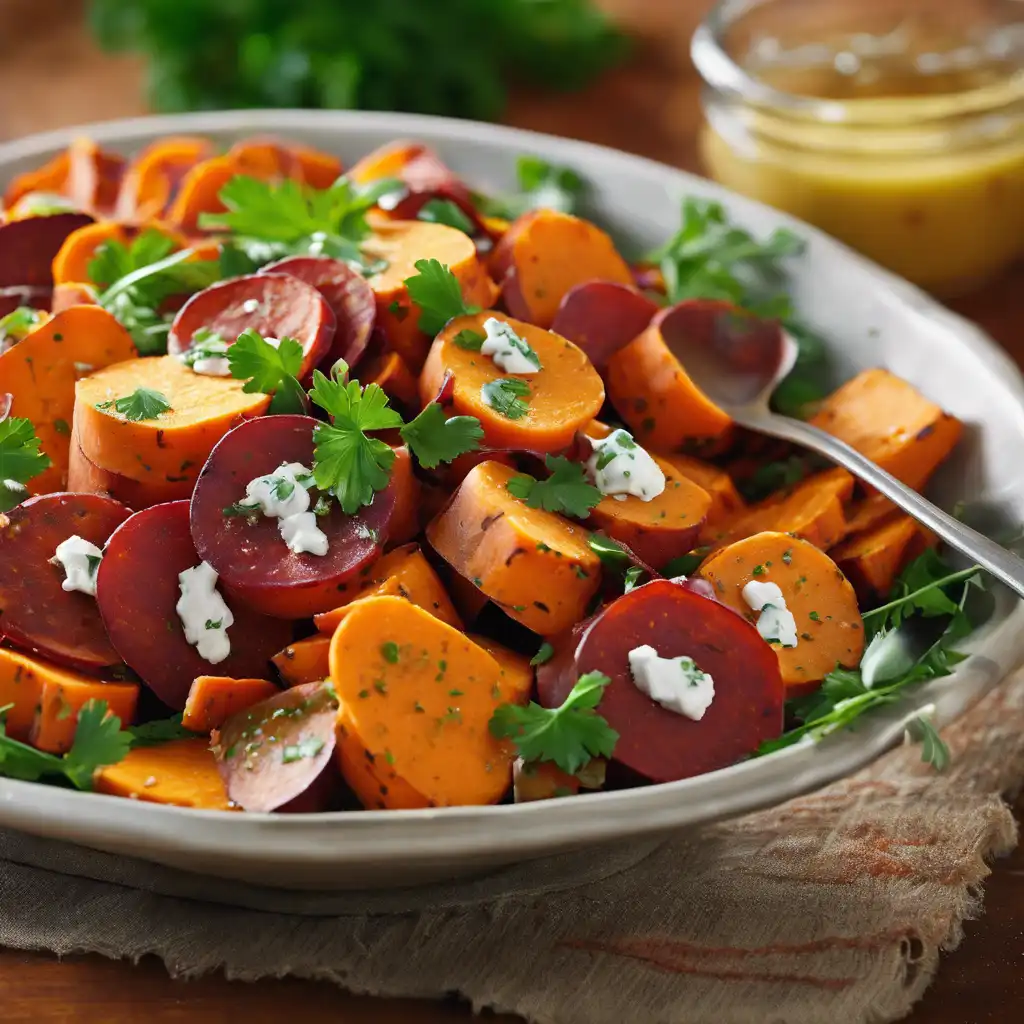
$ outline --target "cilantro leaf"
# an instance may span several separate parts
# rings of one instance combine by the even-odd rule
[[[526,416],[529,410],[528,404],[521,399],[530,394],[529,383],[519,378],[511,378],[499,378],[486,382],[481,389],[481,395],[486,404],[500,414],[511,420],[517,420]]]
[[[362,186],[343,176],[326,189],[312,189],[288,178],[278,182],[267,182],[245,175],[237,175],[225,184],[218,195],[227,212],[200,214],[200,228],[226,230],[237,236],[244,251],[252,252],[246,242],[262,243],[270,246],[266,254],[268,259],[289,254],[326,255],[364,265],[360,244],[371,233],[365,215],[384,195],[404,193],[405,186],[395,179],[384,179]]]
[[[481,308],[465,303],[458,280],[447,266],[432,258],[419,260],[414,263],[417,274],[404,280],[411,300],[422,309],[417,326],[426,334],[436,336],[453,317],[479,313]]]
[[[112,409],[127,420],[135,422],[156,419],[171,408],[170,402],[164,394],[149,388],[141,387],[129,395],[98,404],[95,407],[102,410]]]
[[[545,640],[541,645],[537,652],[530,660],[530,665],[535,667],[547,663],[554,655],[554,646]]]
[[[50,466],[52,461],[41,449],[41,442],[35,432],[34,424],[28,418],[15,417],[0,420],[0,512],[6,511],[18,504],[28,495],[23,485]]]
[[[185,366],[194,367],[195,363],[200,361],[227,357],[229,344],[221,335],[204,327],[198,329],[193,335],[189,349],[179,357]]]
[[[930,765],[938,772],[944,772],[949,766],[951,759],[950,751],[927,714],[922,713],[907,724],[907,731],[911,738],[921,743],[922,747],[922,761]]]
[[[751,502],[757,502],[781,490],[792,487],[807,476],[809,469],[806,458],[799,455],[792,455],[782,460],[770,462],[759,466],[756,470],[739,488],[744,499]]]
[[[613,571],[624,573],[632,563],[630,556],[618,543],[602,534],[598,533],[591,533],[588,538],[588,545],[598,557],[604,567]]]
[[[249,328],[240,334],[235,343],[227,348],[227,358],[233,378],[247,381],[243,388],[244,393],[262,393],[274,395],[269,410],[273,414],[293,413],[305,414],[308,410],[305,392],[297,378],[301,368],[303,357],[302,346],[292,338],[282,338],[276,346],[267,341],[255,329]]]
[[[106,701],[89,700],[80,708],[74,739],[70,750],[60,757],[36,749],[6,736],[4,716],[0,713],[0,775],[27,781],[36,781],[47,778],[64,778],[80,790],[92,790],[95,770],[106,765],[118,763],[127,755],[131,741],[129,732],[121,730],[121,721],[117,716],[109,714]]]
[[[447,419],[442,408],[437,402],[431,402],[409,423],[401,428],[400,433],[421,466],[431,470],[441,462],[451,462],[460,455],[477,450],[484,435],[483,429],[478,419],[471,416],[455,416]]]
[[[583,200],[587,190],[585,182],[576,172],[569,168],[551,164],[539,157],[525,154],[517,159],[518,194],[509,194],[492,197],[476,196],[477,204],[485,215],[512,220],[531,210],[545,208],[567,213],[575,213]]]
[[[329,379],[317,369],[314,373],[314,385],[309,394],[312,401],[330,414],[334,423],[318,425],[314,431],[315,449],[313,471],[317,488],[335,494],[346,514],[353,514],[361,507],[371,503],[375,492],[387,487],[395,455],[394,450],[381,439],[368,437],[365,431],[397,428],[403,424],[400,415],[388,407],[388,397],[376,383],[362,388],[358,381],[341,382]]]
[[[527,475],[514,476],[507,482],[507,490],[525,502],[530,507],[586,519],[591,509],[602,500],[602,493],[589,482],[582,466],[564,457],[549,455],[545,459],[545,464],[551,475],[547,479],[539,480]]]
[[[548,709],[533,702],[526,706],[503,704],[496,709],[489,723],[490,732],[497,738],[512,740],[524,761],[553,761],[561,770],[574,775],[595,756],[610,757],[620,736],[595,710],[611,680],[600,672],[590,672],[580,677],[560,708]]]
[[[472,237],[476,232],[476,226],[463,209],[451,200],[439,199],[431,199],[421,207],[416,219],[427,222],[441,224],[457,229]]]
[[[661,568],[662,576],[669,579],[692,575],[704,560],[709,552],[709,548],[697,548],[692,552],[672,559]]]
[[[16,343],[20,341],[35,329],[42,321],[43,316],[40,310],[25,306],[20,306],[9,313],[0,318],[0,353],[4,348],[6,343]]]
[[[452,339],[453,344],[462,349],[479,352],[487,337],[482,333],[468,329],[462,329]]]
[[[624,578],[624,593],[628,593],[640,584],[640,579],[644,572],[643,568],[634,565],[627,569]]]
[[[173,740],[191,738],[203,735],[187,729],[182,724],[182,712],[169,718],[153,721],[128,728],[126,732],[130,739],[131,748],[156,746]]]
[[[93,257],[88,264],[86,272],[89,280],[102,289],[108,288],[120,279],[142,268],[164,259],[176,249],[176,242],[162,232],[149,227],[127,244],[115,238],[102,242],[96,249]]]

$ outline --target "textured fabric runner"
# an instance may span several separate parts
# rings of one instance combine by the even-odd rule
[[[1001,797],[1024,781],[1024,672],[1000,685],[945,733],[954,764],[944,776],[921,764],[919,747],[903,746],[854,777],[770,810],[671,839],[566,855],[468,882],[398,892],[331,894],[292,893],[218,881],[0,830],[0,944],[67,954],[88,951],[130,960],[156,953],[176,976],[220,970],[241,979],[288,975],[331,980],[353,991],[390,996],[436,997],[457,991],[479,1007],[517,1013],[539,1024],[854,1024],[898,1019],[922,995],[936,968],[940,951],[957,945],[963,921],[977,911],[988,859],[1011,851],[1016,839],[1015,821]]]

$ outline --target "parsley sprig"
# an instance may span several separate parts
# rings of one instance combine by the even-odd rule
[[[856,723],[862,716],[900,701],[911,686],[948,675],[965,656],[954,647],[980,623],[980,616],[970,606],[972,596],[983,589],[979,566],[955,572],[931,549],[907,566],[894,587],[892,600],[863,614],[870,640],[856,669],[837,668],[826,676],[818,692],[788,702],[787,709],[799,725],[760,746],[758,754],[770,753],[809,737],[816,740]],[[911,731],[926,739],[922,749],[923,758],[940,769],[948,760],[948,751],[930,723],[915,725]]]
[[[4,714],[13,704],[0,709],[0,775],[26,781],[37,781],[43,779],[64,780],[80,790],[92,790],[94,773],[101,767],[120,762],[126,756],[131,745],[131,733],[121,730],[121,720],[116,716],[109,713],[106,701],[89,700],[85,703],[79,712],[74,739],[70,750],[61,757],[47,753],[13,739],[6,734]]]
[[[309,398],[330,415],[332,423],[318,425],[314,431],[315,449],[313,471],[318,489],[335,494],[347,515],[372,502],[374,494],[387,486],[395,457],[394,449],[379,438],[370,436],[373,431],[398,429],[403,440],[421,465],[429,469],[478,448],[484,433],[478,419],[467,416],[446,417],[439,403],[429,403],[418,416],[406,425],[399,413],[390,407],[388,396],[377,384],[362,385],[356,380],[344,380],[344,373],[330,379],[317,369]]]
[[[112,410],[132,422],[157,419],[161,415],[171,409],[171,405],[167,397],[159,391],[141,386],[129,395],[116,398],[96,405],[97,409]]]
[[[343,176],[327,189],[313,189],[289,179],[269,183],[246,175],[237,175],[225,184],[218,195],[227,212],[200,214],[201,228],[231,232],[236,246],[260,262],[295,254],[326,255],[353,263],[365,272],[381,269],[364,258],[361,245],[371,233],[365,214],[385,196],[404,193],[405,186],[395,179],[384,179],[362,186]]]
[[[431,199],[421,207],[416,219],[426,222],[442,224],[459,230],[472,237],[476,232],[476,226],[473,221],[454,201],[443,199]]]
[[[501,415],[510,420],[517,420],[526,416],[530,408],[524,399],[530,394],[529,384],[519,377],[503,377],[488,381],[481,387],[481,395],[485,403]]]
[[[242,390],[246,393],[262,393],[272,395],[269,412],[273,414],[306,414],[308,410],[307,396],[298,379],[303,359],[303,349],[299,342],[287,337],[280,339],[276,346],[267,341],[255,329],[249,328],[240,334],[234,344],[225,348],[232,378],[246,381]],[[200,339],[200,344],[211,344],[211,338]]]
[[[525,213],[538,208],[552,209],[565,213],[575,213],[586,195],[586,183],[576,172],[569,168],[551,164],[539,157],[531,155],[521,155],[517,161],[518,193],[499,195],[493,197],[475,196],[478,207],[486,215],[513,220]]]
[[[447,266],[435,258],[418,260],[413,264],[417,274],[405,279],[404,283],[412,300],[421,310],[417,326],[426,334],[436,336],[450,320],[458,316],[471,315],[481,312],[480,307],[465,302],[458,279]]]
[[[506,485],[509,492],[532,508],[564,514],[579,518],[586,518],[590,511],[603,499],[600,490],[590,483],[582,466],[564,457],[549,454],[545,458],[545,464],[550,474],[548,478],[540,480],[525,474],[512,477]]]
[[[41,449],[41,440],[37,437],[32,420],[20,417],[0,419],[0,512],[8,511],[29,496],[24,485],[35,476],[49,468],[52,460]]]
[[[549,709],[532,702],[527,705],[503,704],[496,709],[489,723],[490,732],[497,738],[512,740],[524,761],[551,761],[568,774],[576,774],[595,757],[610,757],[620,736],[596,710],[611,679],[600,672],[590,672],[580,676],[560,708]]]

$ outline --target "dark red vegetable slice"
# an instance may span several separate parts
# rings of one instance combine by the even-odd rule
[[[309,373],[330,350],[335,330],[334,316],[330,306],[316,288],[293,276],[282,274],[253,274],[217,283],[192,296],[178,312],[171,326],[168,339],[169,354],[181,354],[189,349],[196,331],[205,328],[220,335],[231,345],[246,328],[253,328],[262,335],[276,338],[291,337],[302,345],[304,356],[300,376]]]
[[[213,733],[213,750],[230,800],[250,812],[291,811],[311,812],[324,810],[339,776],[334,756],[336,719],[340,702],[330,682],[313,682],[296,686],[235,714]]]
[[[660,580],[643,585],[618,599],[594,619],[578,641],[573,659],[567,659],[564,648],[537,676],[540,703],[555,708],[563,702],[580,674],[599,670],[611,679],[597,710],[620,735],[613,759],[652,782],[672,781],[705,773],[733,764],[782,731],[784,692],[776,654],[752,625],[730,609],[672,581]],[[715,697],[700,722],[658,705],[634,684],[629,667],[629,651],[650,644],[664,658],[688,656],[714,679]]]
[[[564,297],[552,323],[551,331],[573,342],[586,353],[597,370],[602,371],[611,357],[644,331],[660,308],[650,298],[623,284],[605,281],[593,281],[575,286]]]
[[[379,557],[388,538],[396,507],[394,484],[375,495],[374,501],[354,515],[345,515],[333,499],[330,513],[318,518],[318,526],[330,538],[327,555],[291,554],[281,537],[277,518],[224,515],[224,510],[243,499],[248,482],[291,462],[312,466],[316,420],[309,417],[278,415],[248,421],[228,432],[214,448],[199,477],[192,500],[191,519],[193,537],[198,551],[221,575],[225,584],[243,601],[269,615],[299,618],[335,608],[348,588]]]
[[[92,217],[82,213],[63,213],[50,216],[31,217],[0,225],[0,289],[15,288],[51,289],[53,284],[51,264],[66,238],[74,231],[94,222]]]
[[[97,601],[104,625],[118,654],[169,708],[183,709],[192,683],[197,676],[211,674],[211,666],[185,638],[176,605],[180,597],[179,574],[202,562],[193,545],[189,525],[189,502],[182,501],[153,506],[132,516],[111,536],[97,577]],[[235,619],[228,631],[232,653],[216,666],[216,674],[238,678],[268,678],[270,657],[293,640],[291,623],[264,617],[243,606],[217,583]]]
[[[350,369],[354,370],[367,348],[376,319],[376,300],[372,289],[364,276],[342,261],[328,257],[294,256],[273,263],[264,268],[261,273],[281,273],[295,277],[316,288],[334,312],[336,326],[333,342],[324,362],[328,369],[340,358],[345,360]]]
[[[56,662],[79,669],[96,670],[119,663],[120,657],[108,638],[95,600],[91,595],[61,589],[66,576],[62,566],[51,564],[57,546],[75,534],[101,548],[114,531],[132,514],[129,508],[110,498],[97,495],[54,493],[31,498],[0,517],[0,631],[15,645],[35,650]]]

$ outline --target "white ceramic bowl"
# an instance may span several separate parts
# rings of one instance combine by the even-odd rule
[[[995,617],[965,645],[973,653],[952,676],[924,686],[907,702],[817,746],[803,745],[696,778],[646,788],[511,806],[303,815],[235,814],[174,808],[0,779],[0,825],[212,875],[299,889],[388,887],[465,874],[597,843],[666,832],[772,805],[853,772],[899,740],[914,708],[933,701],[940,724],[955,718],[1024,657],[1024,607],[1001,593]],[[679,170],[606,148],[497,126],[408,115],[349,112],[248,111],[118,121],[32,137],[0,146],[0,182],[35,167],[81,133],[128,153],[166,134],[204,134],[222,143],[259,132],[277,134],[338,153],[347,164],[380,144],[405,136],[430,143],[457,172],[482,191],[513,187],[516,156],[528,152],[577,169],[593,187],[592,215],[617,235],[645,248],[661,242],[677,227],[681,196],[695,194],[721,199],[735,219],[761,235],[785,224],[809,239],[808,253],[794,266],[793,293],[801,313],[830,340],[837,380],[878,364],[907,379],[969,425],[956,456],[940,473],[931,493],[948,507],[962,499],[995,501],[1016,521],[1024,521],[1024,385],[1014,364],[982,333],[917,290],[808,226]]]

